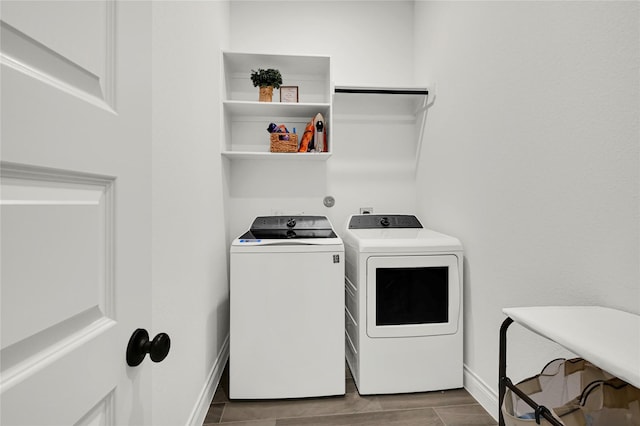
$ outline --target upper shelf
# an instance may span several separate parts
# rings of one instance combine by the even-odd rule
[[[329,79],[330,67],[329,57],[320,55],[303,55],[271,54],[238,52],[222,51],[227,73],[242,72],[260,67],[261,68],[279,68],[284,78],[286,73],[299,74],[322,75],[325,79]]]
[[[223,91],[224,99],[235,101],[258,101],[258,89],[254,87],[250,79],[252,70],[273,68],[279,70],[282,76],[282,86],[297,86],[299,94],[299,103],[330,103],[330,91],[331,71],[330,60],[329,56],[309,55],[282,55],[223,51],[224,90]],[[274,101],[279,100],[279,91],[277,88],[274,92]]]
[[[640,387],[640,315],[598,306],[550,306],[540,307],[504,308],[503,312],[516,322],[536,333],[553,341],[611,374],[618,377],[636,387]]]

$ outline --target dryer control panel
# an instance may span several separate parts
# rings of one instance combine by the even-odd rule
[[[353,215],[349,223],[349,229],[368,229],[391,228],[423,228],[423,227],[417,218],[412,215],[374,215],[366,214],[364,215]]]

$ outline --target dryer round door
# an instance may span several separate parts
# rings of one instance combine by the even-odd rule
[[[393,256],[372,256],[367,259],[367,335],[373,338],[396,337],[411,337],[454,334],[458,331],[462,303],[461,260],[454,254],[441,255]]]

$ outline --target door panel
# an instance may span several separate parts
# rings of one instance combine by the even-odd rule
[[[3,287],[1,305],[3,321],[1,327],[3,349],[54,327],[77,330],[82,322],[86,326],[97,320],[113,320],[113,255],[113,221],[112,180],[107,178],[93,178],[89,175],[66,176],[62,173],[48,173],[47,181],[32,170],[31,174],[18,168],[11,170],[5,164],[1,189],[3,197],[1,216],[3,265],[1,280],[12,285]]]
[[[119,373],[117,364],[100,362],[97,367],[98,361],[106,356],[122,358],[122,349],[115,344],[116,338],[114,323],[101,323],[88,328],[77,338],[56,342],[55,348],[51,348],[46,355],[35,361],[31,367],[3,381],[2,406],[2,424],[7,426],[22,425],[73,425],[81,422],[83,418],[87,418],[102,401],[108,401],[118,386],[117,380]]]
[[[1,82],[2,142],[0,224],[2,258],[0,289],[0,423],[4,425],[69,425],[150,424],[150,370],[147,362],[136,368],[126,366],[125,352],[130,335],[137,327],[150,328],[151,310],[150,241],[151,197],[150,56],[151,18],[150,2],[4,1],[0,4],[1,44]]]
[[[4,63],[17,69],[39,80],[105,108],[111,108],[113,99],[113,81],[115,22],[115,2],[109,1],[71,2],[54,1],[11,2],[2,5],[2,51]]]
[[[106,60],[105,45],[107,31],[113,36],[113,21],[108,21],[108,17],[113,15],[115,3],[104,0],[97,0],[89,2],[63,1],[45,1],[9,2],[2,10],[2,20],[13,27],[18,28],[36,45],[49,49],[53,53],[97,76],[103,74]],[[58,30],[64,27],[64,33]],[[43,72],[51,71],[44,68]]]

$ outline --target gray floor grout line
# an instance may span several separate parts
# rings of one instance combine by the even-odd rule
[[[445,421],[437,410],[434,407],[434,410],[433,410],[444,426],[448,426],[447,425]]]
[[[475,402],[471,403],[465,404],[461,404],[443,405],[433,406],[430,408],[451,408],[460,407],[477,405],[481,407],[482,407],[479,402]]]
[[[419,408],[397,409],[384,410],[364,411],[345,413],[321,414],[317,415],[303,416],[279,417],[259,419],[245,420],[244,422],[260,421],[265,420],[284,420],[303,419],[324,418],[328,417],[349,416],[353,416],[357,415],[364,414],[389,413],[394,412],[415,411],[421,409],[426,409],[428,408],[434,411],[433,407],[423,407]],[[231,424],[234,422],[224,423],[227,424]]]
[[[218,424],[222,423],[222,422],[224,415],[224,411],[225,413],[227,403],[224,403],[224,405],[221,412],[220,417],[218,421]]]

